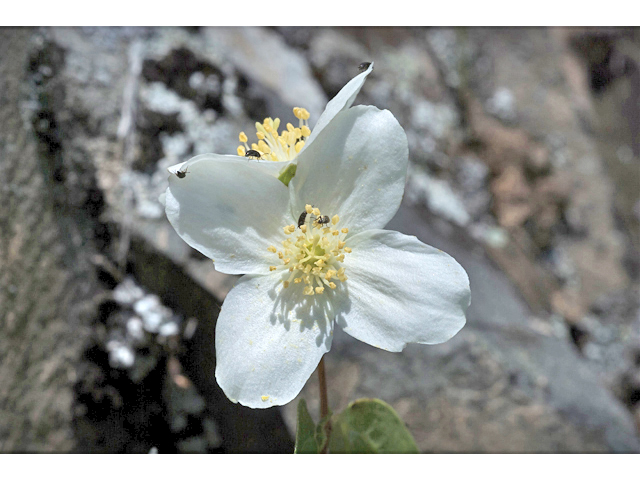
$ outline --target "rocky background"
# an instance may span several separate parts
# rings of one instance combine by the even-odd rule
[[[166,220],[157,198],[166,187],[166,167],[202,152],[235,153],[238,133],[267,116],[292,120],[291,106],[306,106],[314,123],[327,101],[355,74],[362,61],[375,61],[375,67],[356,102],[389,109],[408,133],[411,165],[403,206],[389,227],[413,235],[454,255],[470,274],[472,297],[467,326],[451,341],[439,346],[411,345],[402,354],[380,351],[338,332],[326,360],[331,408],[337,411],[356,398],[376,396],[395,406],[423,452],[640,452],[640,29],[284,28],[0,28],[0,452],[292,452],[296,403],[259,412],[230,403],[215,383],[214,328],[219,307],[235,278],[216,273],[209,261],[180,241]],[[318,418],[317,381],[314,374],[301,394]]]

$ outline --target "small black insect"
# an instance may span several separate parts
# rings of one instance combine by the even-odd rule
[[[246,152],[245,157],[250,158],[255,158],[259,159],[263,156],[262,155],[259,151],[252,149],[251,149]]]
[[[175,173],[178,178],[185,178],[186,174],[190,172],[188,172],[188,166],[184,171],[180,170],[176,171],[176,173]]]
[[[316,218],[315,223],[318,225],[325,225],[329,223],[330,222],[330,218],[326,215],[321,215]]]
[[[298,228],[305,224],[306,220],[307,212],[305,211],[307,210],[303,211],[299,217],[298,222]]]
[[[371,64],[371,62],[364,62],[360,64],[358,68],[360,72],[363,72],[367,70]]]

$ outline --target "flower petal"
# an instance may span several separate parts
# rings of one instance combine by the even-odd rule
[[[191,165],[205,161],[215,160],[218,157],[223,157],[228,160],[236,161],[247,166],[247,167],[256,169],[273,176],[277,177],[283,169],[284,169],[292,162],[288,161],[276,162],[268,160],[262,160],[234,155],[229,155],[209,154],[209,153],[196,156],[187,161],[172,166],[167,169],[170,173],[174,174],[178,171],[185,171]]]
[[[169,176],[169,184],[164,200],[167,217],[178,234],[189,245],[215,261],[216,270],[230,274],[255,273],[267,273],[270,254],[267,249],[272,244],[279,244],[283,237],[282,226],[293,221],[288,215],[288,190],[282,183],[262,168],[253,166],[253,161],[245,160],[241,157],[207,154],[195,157],[189,161],[169,169],[174,174]],[[181,178],[177,175],[178,171],[185,173]]]
[[[338,114],[311,146],[300,153],[296,175],[290,184],[292,212],[293,217],[303,212],[305,204],[315,205],[325,214],[331,216],[339,214],[341,221],[340,226],[347,226],[352,232],[384,227],[397,211],[403,195],[408,164],[408,147],[405,133],[393,115],[388,111],[371,106],[356,106]]]
[[[322,295],[310,296],[301,296],[301,288],[281,288],[281,272],[265,275],[249,275],[242,277],[226,297],[216,325],[216,380],[229,399],[252,408],[264,408],[287,403],[296,397],[317,366],[323,354],[330,350],[332,338],[333,316],[328,313],[328,305]]]
[[[345,284],[346,292],[334,300],[334,307],[338,313],[336,320],[345,332],[366,343],[390,351],[401,351],[407,343],[435,344],[445,342],[455,335],[466,323],[465,312],[470,303],[469,281],[465,270],[449,255],[420,241],[415,237],[392,231],[370,230],[353,237],[347,242],[353,251],[347,255],[344,263],[348,279]]]
[[[323,112],[314,126],[310,136],[307,140],[305,148],[314,141],[319,134],[333,119],[338,113],[351,107],[357,95],[364,84],[367,77],[373,70],[373,61],[366,70],[355,77],[346,84],[338,93],[335,97],[328,102]]]

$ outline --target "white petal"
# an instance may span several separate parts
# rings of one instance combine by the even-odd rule
[[[282,289],[281,272],[267,275],[242,277],[226,297],[217,321],[215,342],[216,352],[216,380],[229,399],[252,408],[264,408],[285,404],[295,398],[316,368],[321,358],[331,347],[333,322],[326,303],[323,295],[305,296],[301,294],[302,287],[298,285]]]
[[[305,148],[314,141],[319,134],[333,119],[338,113],[351,107],[356,97],[363,85],[367,77],[373,70],[373,61],[366,71],[362,72],[351,80],[340,90],[336,96],[327,103],[324,111],[318,119],[313,129],[309,138],[307,139]]]
[[[165,194],[165,208],[168,219],[184,241],[214,261],[216,269],[225,274],[268,273],[268,263],[272,255],[267,249],[270,245],[280,244],[283,237],[282,227],[294,221],[288,216],[288,189],[276,178],[260,167],[255,167],[240,157],[206,154],[169,169],[173,174],[169,178],[169,186]],[[180,179],[177,168],[186,174]]]
[[[334,300],[334,306],[339,312],[336,321],[347,333],[368,344],[390,351],[401,351],[407,343],[435,344],[445,342],[455,335],[465,324],[465,312],[470,303],[469,281],[465,270],[449,255],[420,241],[415,237],[392,231],[377,230],[364,232],[347,240],[347,245],[354,250],[345,256],[345,272],[348,278],[345,284],[347,293]]]
[[[197,163],[210,161],[222,157],[228,160],[232,160],[244,164],[248,167],[260,170],[272,176],[278,177],[281,171],[289,165],[290,161],[276,162],[268,160],[262,160],[234,155],[202,154],[191,158],[190,160],[172,166],[167,169],[170,173],[175,175],[177,171],[182,171],[189,170],[189,166]]]
[[[353,233],[367,229],[384,227],[397,211],[403,195],[408,164],[408,147],[405,132],[391,113],[372,106],[356,106],[338,114],[311,146],[299,155],[296,175],[290,184],[292,211],[293,217],[303,212],[305,204],[315,205],[325,214],[331,216],[339,214],[341,221],[339,227],[347,226]]]

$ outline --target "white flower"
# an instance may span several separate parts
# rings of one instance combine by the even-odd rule
[[[322,130],[329,124],[337,114],[351,106],[364,83],[367,77],[374,70],[371,62],[366,69],[347,83],[333,99],[328,102],[325,109],[311,131],[308,121],[311,115],[305,108],[295,107],[292,112],[300,124],[295,128],[290,122],[278,132],[281,123],[279,118],[265,118],[262,123],[256,122],[256,135],[257,141],[249,145],[249,139],[245,132],[239,133],[239,139],[242,144],[237,149],[237,155],[202,154],[180,164],[170,167],[169,171],[180,178],[184,178],[189,174],[191,165],[200,161],[212,161],[233,159],[247,164],[251,167],[265,171],[271,175],[279,177],[287,184],[290,179],[295,173],[295,165],[288,169],[289,164],[295,164],[299,155],[305,148],[309,147]]]
[[[214,260],[216,269],[227,274],[245,274],[225,298],[216,326],[216,380],[230,399],[255,409],[285,404],[295,398],[331,346],[334,322],[355,338],[388,351],[401,351],[407,343],[437,344],[448,340],[463,327],[470,296],[468,277],[462,267],[447,254],[420,242],[417,238],[382,229],[395,214],[403,196],[408,159],[406,134],[391,113],[368,105],[349,108],[353,97],[334,109],[330,103],[304,148],[297,155],[297,172],[288,187],[255,162],[239,162],[235,156],[203,155],[169,170],[189,168],[186,177],[170,176],[165,198],[166,214],[179,235],[191,246]]]

